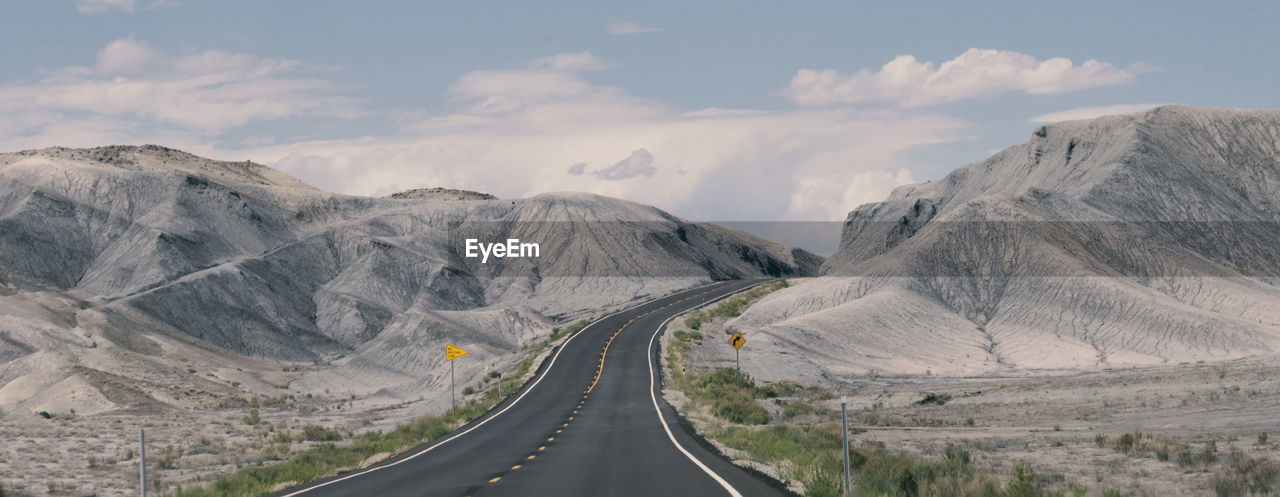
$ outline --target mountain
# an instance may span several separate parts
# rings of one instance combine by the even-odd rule
[[[840,248],[822,267],[824,277],[770,296],[732,323],[757,338],[763,363],[782,361],[796,364],[794,373],[775,368],[769,374],[820,378],[825,374],[897,373],[974,374],[1025,369],[1074,369],[1219,360],[1274,353],[1280,348],[1280,131],[1280,111],[1209,109],[1168,106],[1137,114],[1059,123],[1035,129],[1030,140],[948,174],[943,180],[897,188],[886,201],[859,206],[845,220]]]
[[[92,412],[128,406],[183,404],[160,393],[165,382],[198,386],[214,398],[255,381],[309,392],[377,393],[391,400],[420,397],[448,386],[440,350],[446,341],[472,350],[472,360],[459,365],[459,378],[476,376],[520,347],[546,336],[552,327],[636,300],[713,279],[814,274],[822,259],[735,230],[686,221],[655,208],[596,195],[563,192],[507,201],[479,193],[443,189],[415,190],[379,199],[322,192],[278,171],[250,162],[221,162],[151,145],[78,149],[53,148],[0,155],[0,407],[53,405],[79,395]],[[515,238],[541,244],[540,257],[481,262],[465,255],[467,237],[491,242]],[[282,378],[248,377],[246,371],[280,370],[280,363],[309,365],[306,374]]]

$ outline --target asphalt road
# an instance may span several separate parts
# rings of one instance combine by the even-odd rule
[[[773,483],[745,471],[707,450],[679,421],[671,407],[661,399],[656,335],[665,321],[682,312],[751,286],[759,281],[722,282],[658,299],[604,318],[583,329],[558,349],[524,388],[487,414],[449,435],[366,470],[332,478],[275,494],[282,497],[372,496],[376,497],[425,496],[767,496],[787,494]]]

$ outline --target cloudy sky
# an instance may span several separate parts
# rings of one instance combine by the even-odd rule
[[[940,178],[946,171],[1028,138],[1037,123],[1138,111],[1163,103],[1225,107],[1280,107],[1279,8],[1276,3],[1148,2],[886,2],[878,7],[845,2],[509,2],[389,2],[132,0],[53,0],[3,3],[0,76],[0,151],[60,146],[157,143],[217,158],[264,162],[332,192],[378,196],[413,187],[446,186],[517,197],[558,190],[584,190],[652,204],[688,218],[706,220],[838,220],[859,203],[880,200],[897,185]]]

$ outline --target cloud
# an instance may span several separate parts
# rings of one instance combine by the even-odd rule
[[[614,20],[608,23],[608,31],[614,35],[623,35],[640,34],[661,31],[661,28],[644,26],[638,24],[634,22],[623,20]]]
[[[104,46],[92,66],[55,69],[38,75],[38,79],[0,83],[0,151],[49,146],[95,146],[113,143],[159,143],[213,158],[263,162],[328,191],[373,196],[419,186],[448,186],[490,192],[507,199],[563,190],[585,191],[647,203],[696,220],[839,220],[860,202],[881,199],[892,186],[911,179],[913,147],[963,139],[968,122],[922,111],[835,109],[684,109],[588,80],[589,70],[608,67],[608,62],[584,53],[556,54],[510,68],[480,70],[459,75],[447,94],[457,105],[445,113],[404,108],[385,114],[394,131],[379,135],[326,139],[292,138],[276,128],[241,134],[240,123],[287,117],[322,123],[360,111],[359,102],[345,97],[343,89],[321,78],[334,68],[215,50],[173,56],[131,37]]]
[[[874,103],[887,103],[912,108],[977,98],[990,98],[1004,93],[1018,91],[1030,94],[1054,94],[1133,82],[1139,74],[1159,70],[1155,66],[1139,63],[1123,69],[1108,63],[1090,59],[1077,65],[1067,58],[1052,58],[1039,60],[1032,56],[1016,52],[972,48],[955,58],[940,64],[919,61],[912,55],[900,55],[875,71],[864,69],[850,75],[831,70],[801,69],[781,93],[798,104],[810,106]]]
[[[1161,103],[1140,103],[1138,104],[1125,104],[1106,106],[1083,107],[1050,113],[1030,118],[1028,122],[1038,124],[1077,120],[1091,119],[1108,115],[1125,114],[1142,112],[1167,104]]]
[[[95,13],[105,11],[111,9],[118,9],[127,12],[133,12],[135,5],[135,0],[77,0],[76,5],[78,12],[83,13]]]
[[[445,186],[483,191],[507,198],[564,190],[586,191],[655,205],[689,218],[722,220],[763,219],[840,220],[861,202],[880,200],[894,187],[913,180],[907,152],[914,147],[960,140],[969,123],[943,115],[890,110],[862,111],[847,108],[771,111],[752,109],[681,109],[587,80],[582,72],[553,67],[580,67],[532,62],[513,69],[481,70],[461,75],[449,92],[461,105],[457,111],[444,114],[400,113],[408,121],[395,135],[276,144],[240,151],[232,157],[268,163],[319,187],[345,193],[369,195],[422,186]]]
[[[608,181],[615,181],[639,177],[652,177],[657,170],[653,165],[654,157],[650,152],[642,148],[634,151],[627,157],[607,168],[595,171],[591,174]]]
[[[211,50],[174,57],[158,51],[145,42],[131,36],[110,42],[99,53],[93,67],[72,66],[45,72],[37,80],[12,82],[0,85],[0,120],[17,120],[31,123],[22,133],[30,144],[40,145],[42,141],[63,139],[44,128],[36,117],[65,121],[112,118],[123,127],[134,125],[163,126],[172,130],[212,136],[254,121],[306,116],[340,118],[359,115],[358,100],[341,95],[344,89],[328,81],[307,76],[334,70],[328,67],[309,65],[294,60],[261,58],[253,55]]]
[[[529,68],[562,71],[589,71],[605,69],[611,67],[609,63],[587,51],[571,53],[562,53],[547,57],[537,59],[527,64]]]
[[[134,12],[136,5],[136,0],[76,0],[77,11],[83,14],[96,13],[114,9],[129,13]],[[173,7],[182,6],[181,2],[174,0],[154,0],[142,8],[142,10],[151,10],[164,7]]]

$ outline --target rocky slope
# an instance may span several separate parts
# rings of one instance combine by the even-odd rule
[[[765,375],[821,377],[828,374],[892,373],[973,374],[1033,368],[1089,368],[1215,360],[1274,353],[1280,346],[1280,127],[1280,111],[1162,107],[1144,113],[1054,124],[1035,129],[1030,140],[955,171],[940,181],[897,188],[886,201],[860,206],[847,217],[840,249],[823,266],[824,277],[768,297],[733,324],[755,335]],[[766,366],[778,360],[796,364],[794,372]]]
[[[458,365],[460,381],[480,374],[514,350],[549,333],[553,326],[638,299],[712,279],[814,273],[822,259],[733,230],[685,221],[654,208],[607,197],[567,193],[512,200],[427,191],[376,199],[325,193],[260,164],[211,161],[161,146],[56,149],[0,154],[0,409],[62,409],[82,398],[82,413],[130,407],[182,404],[163,392],[168,383],[198,387],[203,392],[227,393],[256,384],[295,393],[378,396],[389,402],[426,397],[447,402],[447,372],[440,352],[445,341],[470,349],[473,355]],[[541,243],[540,258],[479,261],[465,257],[465,237],[514,238]],[[280,370],[282,364],[306,365],[306,373],[278,378],[247,373]]]

